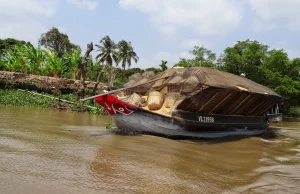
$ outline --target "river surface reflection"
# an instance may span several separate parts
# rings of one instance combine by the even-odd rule
[[[44,109],[5,107],[0,107],[0,194],[13,193],[31,193],[35,194],[52,193],[157,193],[300,193],[300,122],[285,122],[275,124],[273,129],[259,137],[254,137],[239,139],[222,139],[211,141],[172,140],[153,136],[127,135],[120,135],[104,129],[105,124],[113,122],[108,116],[99,116],[66,112],[61,112]]]

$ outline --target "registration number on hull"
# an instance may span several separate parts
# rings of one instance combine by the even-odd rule
[[[215,122],[214,117],[200,116],[198,116],[198,118],[199,122],[208,123],[214,123]]]

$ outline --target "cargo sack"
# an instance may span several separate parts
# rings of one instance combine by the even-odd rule
[[[141,96],[136,93],[133,93],[127,100],[128,103],[136,106],[140,106],[139,105],[141,101]]]
[[[182,94],[188,94],[194,92],[197,88],[197,87],[200,83],[197,77],[195,76],[191,76],[189,77],[183,81],[181,91]]]
[[[130,87],[134,85],[138,82],[143,78],[141,73],[136,73],[130,76],[129,77],[128,81],[125,85],[124,83],[124,87]]]
[[[167,84],[168,88],[168,92],[179,92],[181,91],[181,87],[182,81],[183,80],[180,76],[176,76],[172,78]]]
[[[149,80],[154,78],[155,77],[155,73],[152,71],[147,71],[142,74],[142,78],[145,78]]]
[[[133,85],[136,86],[134,85],[144,84],[145,85],[141,85],[133,88],[132,90],[137,93],[143,95],[152,87],[153,83],[149,83],[145,84],[144,83],[148,82],[149,80],[145,78],[143,78],[143,79]]]
[[[162,106],[164,102],[164,98],[163,96],[160,92],[156,91],[152,91],[151,93],[150,91],[148,98],[148,102],[147,102],[149,110],[159,110]]]
[[[171,92],[173,93],[168,93],[165,99],[165,107],[168,108],[172,108],[174,106],[180,95],[179,93]]]

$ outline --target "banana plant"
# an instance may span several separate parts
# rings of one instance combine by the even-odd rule
[[[12,49],[14,50],[7,50],[5,53],[4,62],[5,60],[5,70],[11,71],[15,71],[19,68],[16,68],[20,65],[18,64],[20,61],[20,55],[19,57],[16,51],[16,49]]]
[[[45,67],[49,75],[55,77],[62,77],[62,76],[66,62],[62,59],[57,57],[55,53],[51,52],[50,50],[46,50],[46,58],[47,64],[46,62],[46,67]]]
[[[80,67],[78,66],[80,65],[82,56],[81,53],[80,49],[74,49],[70,52],[65,54],[64,57],[66,61],[66,72],[71,72],[72,74],[72,78],[75,79],[79,78]]]
[[[31,74],[39,74],[42,70],[44,68],[46,57],[45,51],[43,50],[39,47],[35,48],[34,46],[30,45],[23,45],[23,46],[19,48],[19,53],[21,53],[20,55],[25,59],[28,65]]]

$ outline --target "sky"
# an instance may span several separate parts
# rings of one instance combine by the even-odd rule
[[[248,39],[253,40],[269,45],[271,49],[283,49],[288,53],[290,58],[300,57],[300,10],[300,0],[0,0],[0,40],[9,37],[29,41],[36,45],[41,34],[54,27],[67,34],[73,43],[81,46],[82,50],[86,50],[86,44],[92,42],[97,45],[102,37],[108,35],[116,42],[123,40],[131,41],[134,48],[140,59],[137,64],[132,64],[132,67],[146,68],[159,66],[161,60],[167,60],[170,68],[181,58],[191,58],[189,51],[196,45],[205,47],[220,55],[226,47],[233,46],[236,42]],[[93,51],[92,55],[96,55],[97,51]]]

